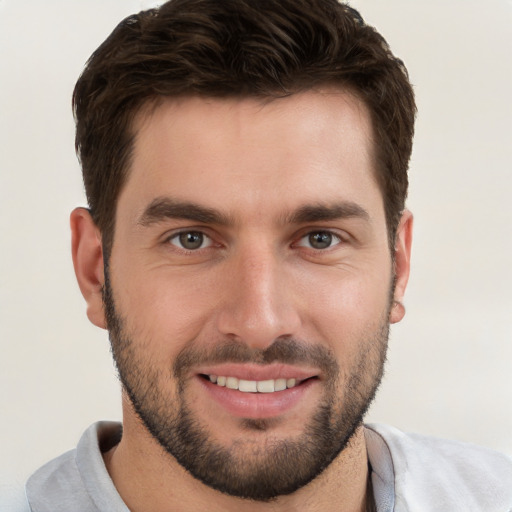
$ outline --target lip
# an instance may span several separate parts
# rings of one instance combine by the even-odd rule
[[[234,365],[215,366],[215,370],[197,374],[195,378],[207,395],[211,399],[232,416],[242,419],[265,419],[274,418],[284,414],[306,400],[312,388],[318,384],[318,380],[314,374],[289,367],[287,372],[276,374],[276,368],[255,368],[251,373],[246,366],[243,372]],[[212,374],[217,375],[226,375],[249,380],[265,380],[279,378],[295,378],[301,382],[294,387],[271,393],[249,393],[231,389],[214,384],[203,376]],[[221,369],[222,373],[216,373]]]
[[[291,365],[280,364],[274,363],[266,365],[226,363],[222,364],[202,367],[198,369],[197,374],[235,377],[239,379],[252,380],[258,381],[282,378],[287,379],[295,378],[299,382],[314,377],[319,377],[319,373],[317,369],[296,367]]]

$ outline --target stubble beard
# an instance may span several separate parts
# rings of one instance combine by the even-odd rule
[[[280,338],[264,351],[250,349],[244,345],[227,340],[208,352],[185,346],[169,370],[161,370],[146,357],[143,350],[126,332],[123,319],[116,309],[107,268],[105,268],[105,282],[103,297],[111,347],[121,383],[142,423],[166,452],[199,481],[223,493],[233,496],[263,502],[295,492],[321,474],[347,445],[362,422],[381,381],[386,358],[389,330],[388,316],[383,317],[378,328],[361,340],[359,353],[352,367],[341,369],[331,353],[324,346],[308,344],[291,338]],[[311,363],[320,368],[325,376],[325,393],[314,414],[304,427],[303,433],[293,439],[278,439],[272,435],[273,420],[243,420],[241,424],[247,435],[243,440],[239,437],[228,448],[212,439],[207,425],[198,419],[188,405],[186,394],[187,384],[184,376],[188,368],[201,363],[219,363],[228,361],[263,364],[275,361],[286,364]],[[165,389],[165,384],[173,380],[177,381],[176,392],[171,397]],[[339,390],[340,382],[344,382],[343,390]]]

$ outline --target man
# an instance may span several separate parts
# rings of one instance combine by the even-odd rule
[[[77,448],[38,470],[27,483],[28,504],[33,511],[169,510],[282,510],[399,511],[510,510],[512,506],[512,464],[505,456],[460,444],[406,435],[386,426],[364,427],[362,421],[380,382],[386,353],[389,324],[403,319],[402,300],[408,280],[413,216],[404,208],[415,110],[412,90],[403,64],[392,55],[385,41],[350,8],[331,0],[173,0],[159,9],[125,19],[91,58],[76,87],[74,97],[78,149],[90,208],[72,212],[73,259],[80,288],[87,302],[89,320],[108,331],[123,388],[123,426],[99,423],[87,430]]]

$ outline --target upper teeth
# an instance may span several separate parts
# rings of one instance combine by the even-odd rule
[[[212,383],[215,383],[219,386],[224,386],[230,389],[238,390],[244,392],[250,392],[271,393],[275,391],[281,391],[295,386],[297,381],[293,378],[287,379],[282,378],[259,381],[239,379],[235,377],[218,376],[214,375],[209,375],[209,378]]]

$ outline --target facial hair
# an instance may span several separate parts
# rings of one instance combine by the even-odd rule
[[[383,315],[378,328],[359,341],[359,353],[350,368],[341,368],[331,352],[324,346],[286,337],[278,338],[265,350],[252,349],[240,342],[222,340],[209,350],[198,348],[192,343],[179,353],[170,369],[164,369],[145,355],[144,345],[148,340],[134,339],[127,331],[124,318],[116,309],[108,269],[106,265],[103,298],[112,351],[121,383],[142,423],[165,451],[193,476],[206,485],[228,495],[265,502],[280,496],[293,493],[320,475],[346,446],[362,422],[381,381],[386,357],[389,328],[388,315]],[[187,370],[198,365],[225,362],[304,364],[318,367],[324,376],[324,396],[310,419],[305,418],[304,433],[292,439],[276,439],[272,434],[273,419],[243,420],[242,425],[247,433],[257,431],[268,434],[262,439],[238,439],[228,448],[212,439],[207,425],[195,416],[187,399]],[[166,383],[174,381],[178,384],[173,395],[166,388]]]

